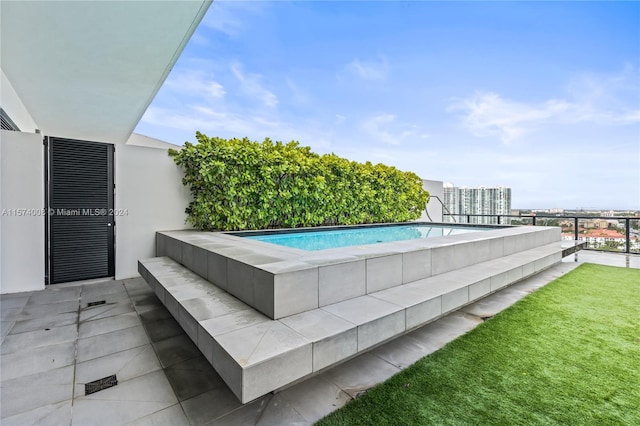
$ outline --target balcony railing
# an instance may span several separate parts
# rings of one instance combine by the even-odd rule
[[[551,226],[558,226],[562,228],[562,238],[566,240],[587,241],[587,249],[603,251],[640,254],[640,218],[628,217],[582,216],[554,215],[491,215],[443,213],[444,222],[451,222],[475,224],[510,225]]]

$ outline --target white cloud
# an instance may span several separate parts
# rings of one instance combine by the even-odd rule
[[[236,37],[246,30],[250,24],[249,18],[262,13],[266,6],[266,2],[216,0],[210,7],[207,13],[203,19],[202,24],[207,27],[223,33],[231,37]]]
[[[369,118],[363,122],[362,127],[372,137],[386,143],[395,145],[400,143],[400,140],[391,133],[388,129],[395,119],[395,115],[389,114],[381,114]]]
[[[171,74],[165,84],[169,87],[182,92],[187,92],[200,95],[204,97],[215,98],[219,99],[224,97],[226,92],[223,86],[215,80],[209,78],[204,71],[196,70],[185,70],[175,74]]]
[[[345,66],[349,71],[361,79],[373,81],[384,80],[388,74],[388,64],[386,58],[382,57],[379,61],[362,61],[357,58]]]
[[[425,133],[421,133],[419,127],[415,125],[406,123],[398,122],[395,115],[383,113],[375,115],[368,118],[361,125],[362,129],[371,137],[375,140],[392,145],[398,145],[407,140],[412,139],[425,139],[430,136]]]
[[[303,145],[312,145],[314,150],[329,149],[333,137],[330,130],[316,122],[307,120],[297,120],[295,123],[281,119],[270,110],[266,113],[257,109],[246,108],[223,104],[215,106],[206,106],[199,104],[192,105],[181,105],[180,108],[151,106],[146,112],[142,120],[145,125],[168,129],[173,136],[173,143],[179,143],[185,140],[193,140],[193,136],[196,130],[210,136],[216,136],[228,138],[237,137],[248,137],[254,140],[261,140],[266,137],[276,140],[288,141],[297,139]],[[163,139],[161,133],[154,136]]]
[[[533,127],[551,119],[555,116],[568,110],[571,105],[559,100],[551,100],[537,105],[523,103],[505,99],[495,93],[477,93],[470,97],[454,104],[451,109],[463,111],[463,124],[471,133],[477,136],[487,136],[496,135],[500,137],[504,143],[508,143],[531,131]]]
[[[255,98],[266,106],[274,108],[278,103],[278,99],[276,95],[261,85],[261,76],[258,74],[248,74],[243,72],[241,64],[237,63],[233,63],[230,68],[235,77],[239,81],[241,90],[247,95]]]
[[[538,103],[530,103],[503,98],[500,94],[489,92],[478,92],[468,98],[456,101],[450,106],[449,110],[462,112],[462,124],[475,136],[498,136],[506,145],[539,128],[555,124],[567,124],[590,123],[609,126],[622,125],[640,122],[639,94],[637,84],[638,72],[627,67],[622,73],[600,76],[585,74],[573,79],[568,86],[566,99],[552,99]]]

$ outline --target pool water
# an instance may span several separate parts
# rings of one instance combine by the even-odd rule
[[[248,236],[242,236],[250,239],[310,251],[352,246],[375,244],[423,238],[429,238],[455,235],[492,229],[488,227],[469,227],[424,225],[407,225],[364,227],[333,230],[309,231],[290,233],[273,233],[264,235]]]

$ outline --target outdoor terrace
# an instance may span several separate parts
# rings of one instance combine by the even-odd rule
[[[356,397],[361,392],[385,380],[412,363],[480,324],[483,317],[491,316],[584,262],[640,269],[640,256],[581,251],[575,263],[572,255],[548,269],[364,354],[274,394],[270,393],[246,405],[240,403],[155,295],[141,278],[50,287],[43,291],[0,296],[2,320],[2,343],[0,395],[2,424],[153,424],[275,424],[311,424]],[[86,383],[112,374],[117,374],[118,386],[85,396]],[[105,300],[104,304],[87,306]]]

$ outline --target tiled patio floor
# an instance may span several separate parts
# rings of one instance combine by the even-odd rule
[[[304,425],[311,424],[344,404],[364,390],[386,379],[412,363],[472,329],[486,317],[501,311],[529,293],[571,270],[579,263],[588,262],[640,268],[640,257],[580,251],[578,263],[570,256],[562,263],[345,363],[280,392],[262,397],[243,407],[141,278],[70,286],[53,286],[43,291],[1,296],[0,409],[2,425],[98,425],[143,424],[190,425],[219,424],[242,425]],[[117,375],[118,385],[86,396],[84,384],[113,374]],[[94,306],[87,304],[101,301],[106,303]]]

